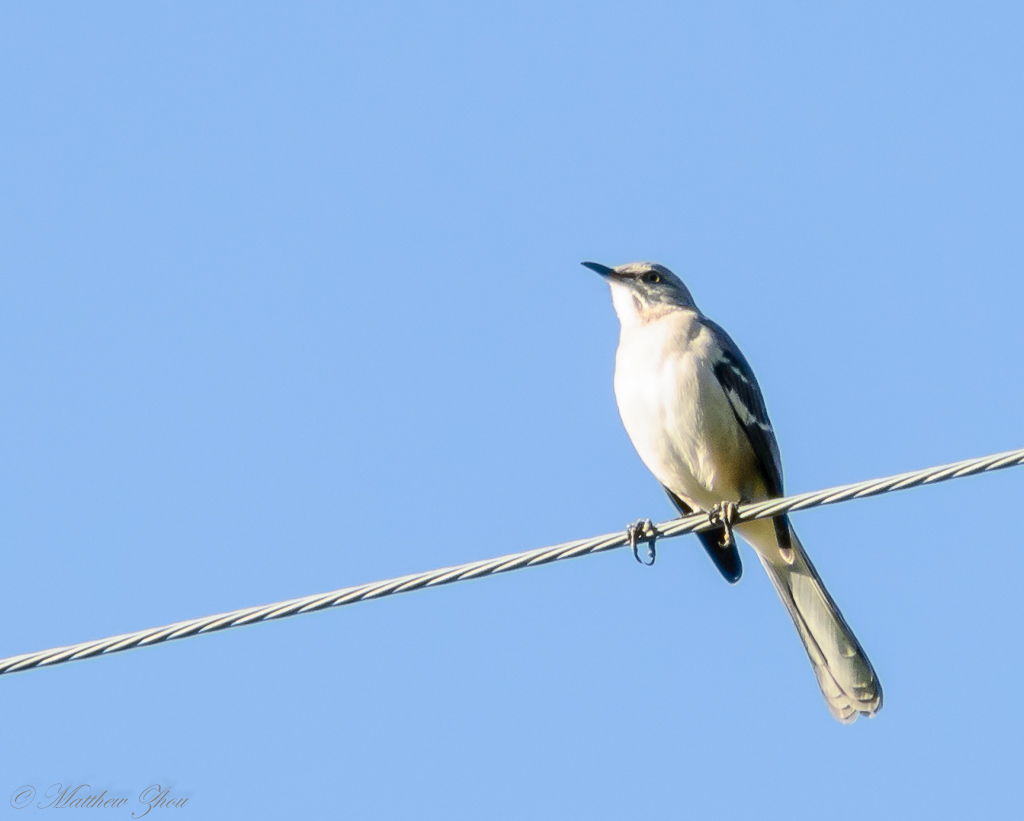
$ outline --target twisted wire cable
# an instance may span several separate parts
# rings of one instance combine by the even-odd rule
[[[0,675],[109,654],[216,631],[279,619],[425,588],[493,575],[619,548],[629,544],[630,533],[619,532],[469,563],[336,590],[261,606],[252,607],[62,647],[0,659]],[[1024,464],[1023,448],[1016,450],[872,480],[738,506],[734,523],[740,523],[790,512],[862,498]],[[657,538],[665,538],[709,530],[716,526],[705,512],[667,521],[654,527]]]

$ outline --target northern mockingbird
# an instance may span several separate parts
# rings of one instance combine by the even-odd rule
[[[622,422],[643,463],[650,469],[682,515],[700,510],[713,511],[726,526],[698,535],[718,568],[730,582],[738,581],[743,568],[729,526],[730,503],[757,501],[784,495],[780,453],[758,384],[749,363],[725,331],[701,313],[684,283],[663,265],[641,262],[612,268],[592,262],[582,263],[608,281],[621,329],[615,364],[614,390]],[[850,724],[861,714],[873,716],[882,706],[882,689],[868,658],[824,586],[786,516],[736,525],[736,529],[753,547],[793,621],[809,657],[829,710],[837,720]]]

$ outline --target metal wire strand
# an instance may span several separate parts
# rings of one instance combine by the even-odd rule
[[[618,548],[630,544],[628,531],[590,538],[437,570],[419,573],[256,607],[252,607],[43,651],[0,659],[0,675],[109,654],[216,631],[279,619],[415,590],[483,577]],[[1024,464],[1024,453],[1022,449],[873,480],[739,506],[735,522],[740,523],[794,511],[842,502]],[[659,539],[704,531],[715,528],[706,512],[660,523],[655,529]]]

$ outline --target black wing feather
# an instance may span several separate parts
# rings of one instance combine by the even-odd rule
[[[742,565],[735,539],[729,547],[721,547],[725,537],[724,527],[694,534],[699,538],[710,558],[726,580],[730,583],[736,583],[742,575]],[[664,490],[681,515],[686,516],[694,513],[693,509],[667,488],[663,486]]]
[[[783,496],[783,479],[780,452],[760,388],[752,369],[742,353],[724,329],[708,320],[707,324],[716,335],[722,355],[714,365],[714,372],[729,401],[736,418],[748,438],[756,458],[769,495],[773,497]],[[779,546],[787,549],[791,547],[790,530],[787,517],[781,516],[773,519]]]

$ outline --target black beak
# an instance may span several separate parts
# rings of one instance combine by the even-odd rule
[[[594,271],[605,278],[612,278],[617,276],[617,275],[614,269],[598,263],[592,262],[583,262],[580,264]]]

